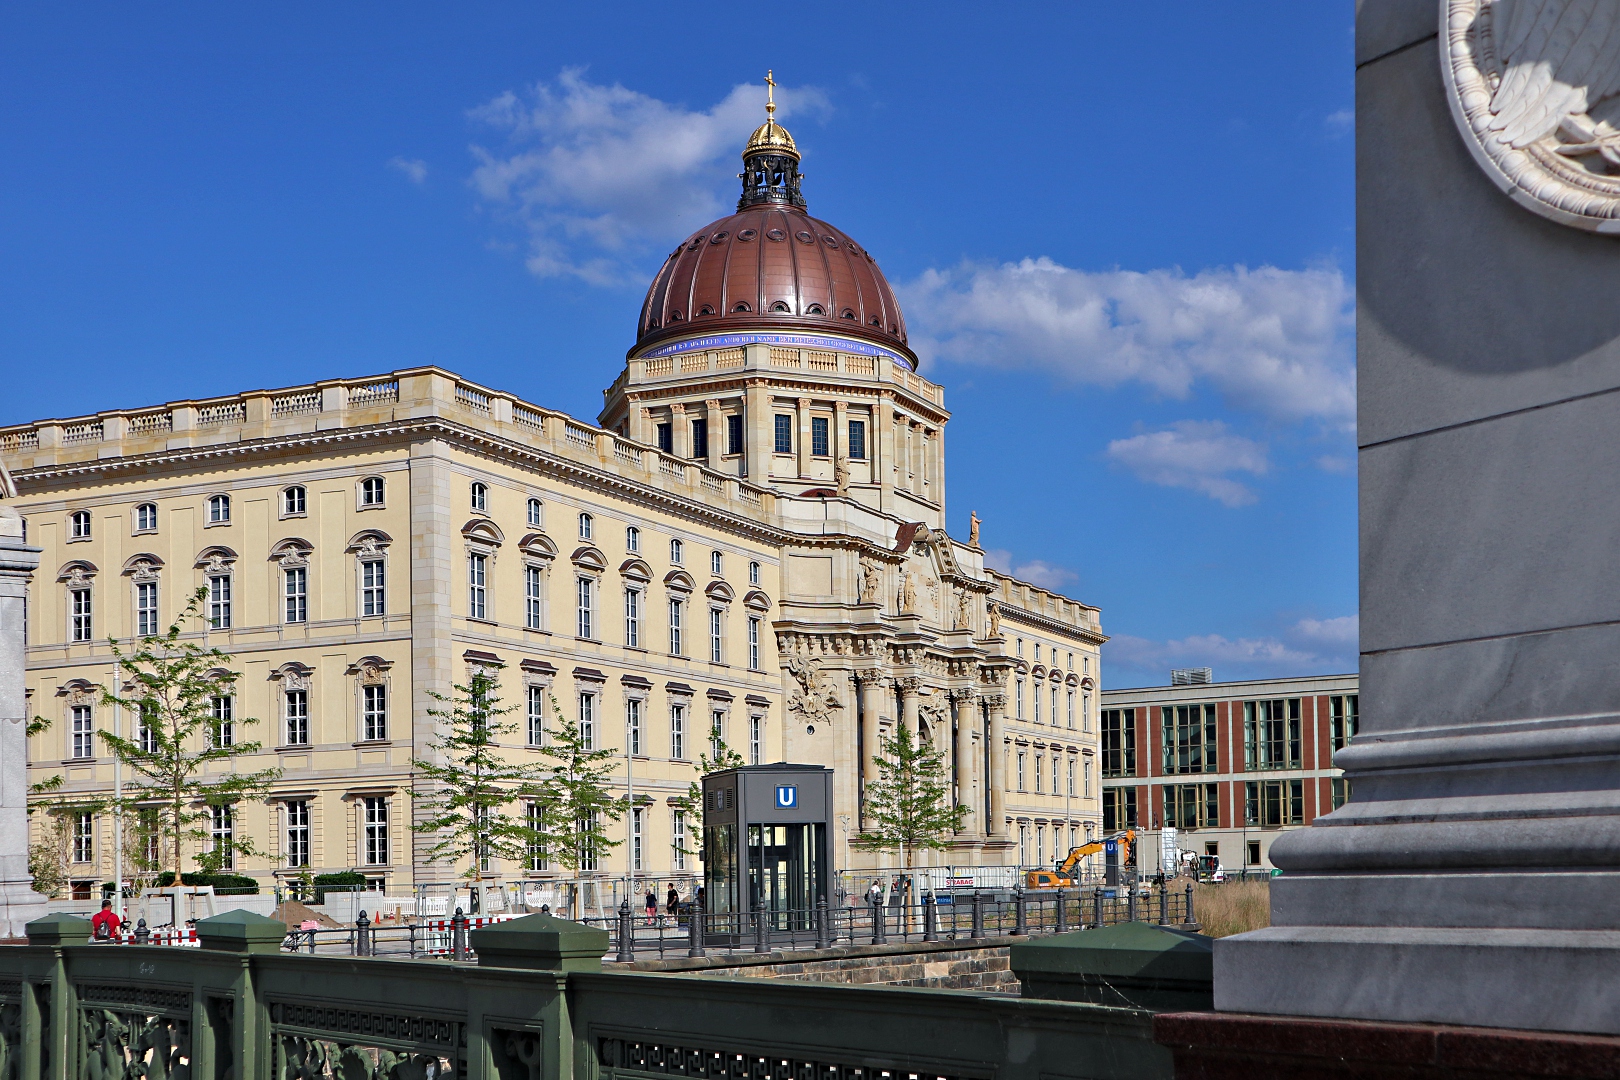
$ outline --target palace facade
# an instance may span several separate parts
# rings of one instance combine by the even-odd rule
[[[946,532],[943,388],[919,375],[898,305],[870,251],[806,211],[792,136],[769,118],[748,142],[739,212],[692,234],[671,252],[648,292],[628,357],[593,424],[433,367],[0,428],[0,454],[15,478],[30,541],[44,551],[28,609],[30,709],[53,723],[30,741],[29,782],[62,774],[68,795],[110,792],[114,764],[96,732],[132,726],[98,701],[114,674],[109,643],[163,630],[197,588],[207,589],[208,642],[228,652],[242,676],[224,714],[259,721],[238,736],[264,745],[243,767],[283,770],[269,798],[214,819],[220,839],[249,834],[266,856],[238,858],[236,871],[264,878],[354,869],[386,888],[451,879],[466,868],[426,863],[427,838],[411,831],[411,760],[429,755],[435,699],[477,667],[499,673],[504,701],[521,706],[509,755],[535,755],[554,700],[620,760],[620,787],[633,784],[639,808],[595,873],[660,876],[694,871],[695,829],[678,806],[714,726],[747,760],[815,763],[835,769],[834,856],[840,869],[891,865],[891,858],[852,850],[880,736],[903,723],[944,750],[968,823],[939,864],[1042,863],[1101,826],[1097,609],[986,568],[975,519],[966,538]],[[112,874],[112,815],[85,813],[72,822],[73,878],[87,882]],[[491,869],[509,877],[560,873],[538,862]]]

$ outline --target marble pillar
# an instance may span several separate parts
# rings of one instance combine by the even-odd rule
[[[34,892],[28,868],[27,767],[27,700],[25,689],[24,607],[27,585],[38,566],[41,549],[25,544],[22,517],[4,501],[0,501],[0,938],[25,938],[25,924],[45,915],[45,898]]]
[[[881,672],[874,670],[857,670],[854,675],[860,687],[863,760],[860,764],[864,783],[869,785],[880,780],[878,761],[880,750],[880,718],[884,711],[887,679]]]
[[[1004,839],[1006,834],[1005,821],[1006,811],[1005,804],[1006,782],[1004,763],[1005,728],[1004,723],[1007,698],[1004,693],[994,693],[985,697],[989,713],[989,744],[988,748],[989,774],[985,781],[989,784],[990,798],[990,819],[986,824],[986,836],[997,839]]]
[[[974,749],[973,730],[979,714],[976,695],[972,688],[954,691],[954,746],[956,798],[957,805],[967,805],[972,812],[966,821],[965,832],[975,835],[983,835],[982,804],[974,798],[974,774],[973,761]]]
[[[1474,23],[1510,7],[1435,0],[1365,0],[1357,5],[1357,364],[1360,532],[1361,734],[1334,758],[1352,786],[1345,807],[1275,841],[1270,929],[1215,942],[1215,1007],[1224,1011],[1620,1034],[1620,744],[1620,569],[1614,555],[1620,528],[1620,363],[1620,240],[1543,213],[1526,191],[1505,192],[1470,143],[1490,125],[1460,125],[1466,109],[1495,107],[1489,89],[1457,93]],[[1558,48],[1615,49],[1576,21],[1562,37],[1541,35],[1514,46],[1514,63],[1546,65],[1558,86]],[[1515,153],[1521,179],[1548,162],[1568,175],[1594,160],[1543,149]],[[1569,205],[1594,205],[1610,180],[1596,174]],[[1551,103],[1549,139],[1559,140],[1562,103]],[[1555,177],[1534,185],[1540,195],[1559,192]]]

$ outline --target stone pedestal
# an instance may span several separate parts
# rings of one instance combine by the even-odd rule
[[[24,544],[22,518],[4,500],[5,476],[0,472],[0,940],[25,938],[25,925],[45,915],[45,898],[34,892],[28,868],[27,772],[27,701],[25,690],[24,606],[27,583],[38,566],[40,549]]]
[[[1443,42],[1436,0],[1363,0],[1357,5],[1358,343],[1361,588],[1361,735],[1335,758],[1353,787],[1349,804],[1273,845],[1272,928],[1215,944],[1215,1007],[1225,1011],[1620,1034],[1620,781],[1620,439],[1620,241],[1547,219],[1510,199],[1475,161],[1453,116],[1442,66],[1454,55],[1455,35]]]

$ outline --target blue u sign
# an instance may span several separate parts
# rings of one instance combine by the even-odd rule
[[[1118,844],[1114,841],[1109,841],[1105,843],[1105,853],[1111,855],[1118,854]]]
[[[797,786],[786,785],[776,786],[776,804],[778,808],[794,808],[797,804]]]

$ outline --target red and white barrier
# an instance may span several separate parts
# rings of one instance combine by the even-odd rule
[[[190,925],[180,927],[162,927],[151,930],[148,938],[145,944],[191,947],[200,947],[195,928]],[[133,931],[121,932],[112,942],[116,944],[139,944]]]

